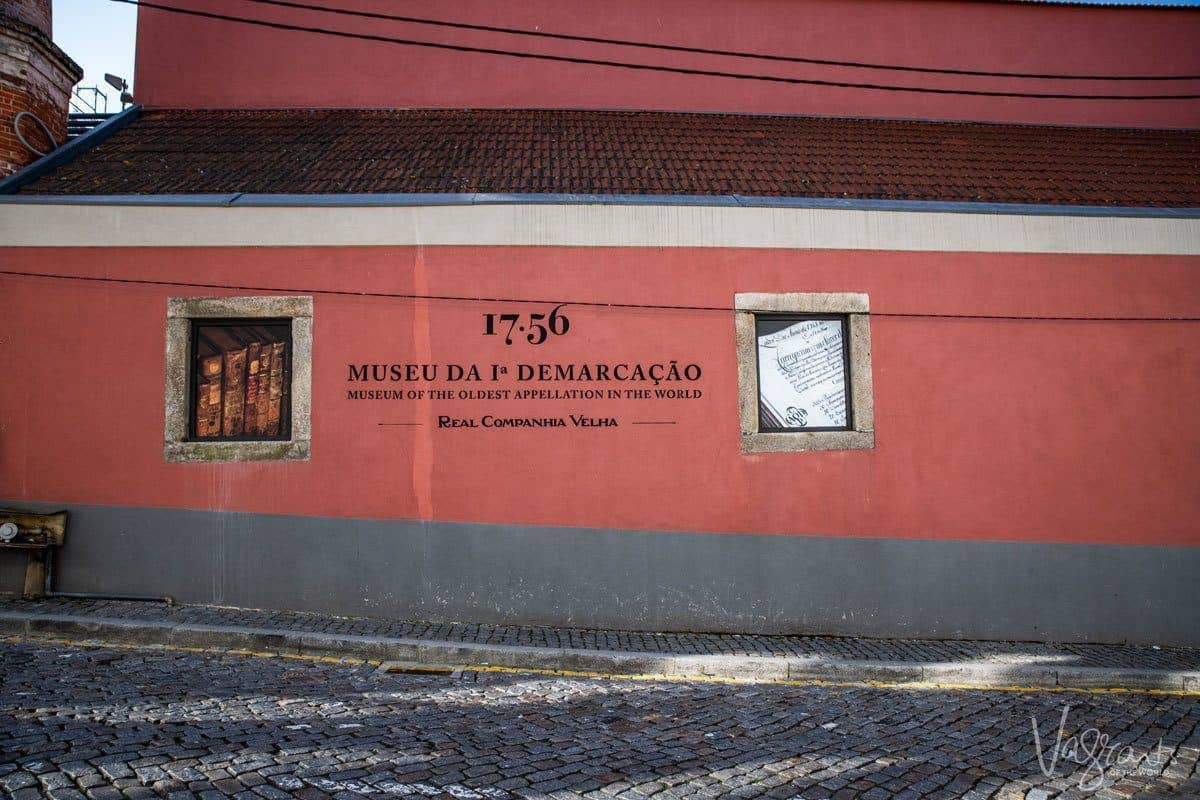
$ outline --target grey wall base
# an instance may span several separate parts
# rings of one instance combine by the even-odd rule
[[[7,502],[5,507],[71,511],[66,545],[59,554],[57,587],[60,591],[168,595],[184,602],[439,621],[458,621],[650,630],[1143,643],[1200,646],[1200,548],[664,532],[310,517],[106,506]],[[0,555],[0,590],[19,593],[25,556]]]

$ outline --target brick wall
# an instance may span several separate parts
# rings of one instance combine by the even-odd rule
[[[4,177],[40,157],[22,144],[15,129],[17,115],[24,110],[34,114],[47,125],[54,139],[50,141],[40,126],[33,119],[23,118],[20,125],[21,135],[41,152],[49,152],[66,141],[68,102],[73,85],[81,78],[83,72],[50,40],[51,12],[50,0],[0,0],[0,177]]]
[[[41,31],[48,36],[52,36],[52,19],[51,0],[1,0],[0,5],[0,13],[27,23]]]
[[[0,82],[0,177],[7,175],[36,159],[37,155],[29,151],[20,141],[14,129],[14,120],[20,111],[30,111],[45,122],[59,145],[66,141],[66,114],[61,104],[54,99],[33,96],[28,92],[7,84]],[[26,117],[20,127],[22,135],[28,142],[44,152],[49,152],[56,145],[48,141],[40,126]]]

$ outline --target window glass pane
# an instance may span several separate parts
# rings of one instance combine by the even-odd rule
[[[196,438],[285,438],[290,434],[288,393],[290,382],[290,324],[266,321],[262,323],[248,321],[243,324],[196,323],[195,327],[194,392],[192,435]]]
[[[848,428],[846,343],[844,318],[785,318],[764,316],[756,319],[760,417],[760,430],[768,430]]]

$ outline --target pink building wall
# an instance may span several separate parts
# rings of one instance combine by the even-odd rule
[[[1200,475],[1200,429],[1193,412],[1200,389],[1200,324],[1164,322],[1075,322],[872,317],[876,444],[872,451],[740,454],[732,313],[566,307],[572,330],[537,347],[483,336],[483,312],[536,310],[521,305],[315,296],[312,460],[295,463],[165,464],[162,451],[165,298],[221,292],[7,277],[0,298],[0,371],[23,390],[0,393],[0,497],[21,500],[328,516],[663,530],[1156,545],[1200,545],[1200,496],[1191,477]],[[1114,316],[1194,315],[1200,296],[1193,258],[827,251],[622,248],[442,247],[278,248],[15,249],[5,252],[9,269],[131,278],[360,291],[566,298],[653,304],[729,305],[738,291],[866,291],[873,312]],[[347,389],[414,388],[403,383],[348,383],[350,363],[667,362],[700,364],[702,398],[687,400],[507,400],[368,401],[347,399]],[[486,413],[513,417],[585,413],[618,418],[617,429],[438,430],[437,415],[476,417]],[[529,388],[590,388],[596,385],[551,382]],[[673,426],[639,427],[633,420],[676,420]],[[509,381],[450,388],[517,387]],[[48,307],[55,308],[56,325],[40,324]],[[380,427],[389,422],[419,422],[419,427]]]
[[[1194,317],[1200,305],[1195,256],[1163,256],[660,247],[130,247],[4,248],[6,271],[161,282],[106,284],[6,275],[0,295],[0,373],[20,391],[0,392],[0,495],[7,503],[70,510],[74,527],[59,572],[66,591],[170,594],[184,601],[401,617],[631,628],[1198,644],[1194,579],[1200,554],[1200,429],[1193,409],[1200,392],[1200,325],[1190,322],[947,318],[940,315]],[[777,84],[558,63],[358,41],[178,16],[143,7],[139,13],[136,96],[149,107],[588,107],[1177,127],[1200,126],[1200,102],[992,98]],[[676,44],[874,62],[1044,73],[1200,74],[1200,13],[949,0],[695,0],[491,3],[354,0],[357,9]],[[749,454],[741,452],[733,312],[565,306],[572,330],[539,346],[483,336],[483,313],[547,311],[540,306],[348,296],[351,291],[729,307],[738,292],[861,292],[870,295],[875,447],[869,450]],[[174,463],[163,458],[165,313],[168,297],[252,293],[169,282],[291,288],[314,296],[311,458],[299,462]],[[703,372],[693,398],[351,400],[348,390],[411,388],[348,381],[350,364],[589,363],[696,363]],[[390,36],[581,57],[928,87],[1087,93],[1200,93],[1200,82],[1027,81],[752,62],[351,19],[236,0],[170,0],[207,11]],[[616,418],[618,428],[447,429],[436,419],[577,415]],[[463,389],[522,388],[513,380]]]
[[[203,19],[143,8],[139,12],[136,82],[138,100],[152,107],[212,108],[379,107],[518,107],[644,109],[917,118],[1095,125],[1186,127],[1200,125],[1200,100],[1116,101],[979,97],[795,85],[561,63],[371,42]],[[493,2],[457,0],[434,4],[388,0],[359,0],[341,5],[360,10],[630,40],[861,62],[1031,73],[1098,75],[1200,75],[1200,13],[1193,10],[1099,8],[953,0],[623,0]],[[223,14],[375,35],[588,58],[827,80],[990,91],[1091,94],[1200,94],[1200,81],[1081,81],[958,76],[770,62],[458,30],[261,5],[241,0],[177,0],[175,4]]]

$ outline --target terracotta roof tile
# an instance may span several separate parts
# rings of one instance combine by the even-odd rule
[[[22,189],[23,193],[56,194],[275,193],[419,193],[440,192],[742,195],[1138,206],[1200,206],[1200,131],[1081,128],[878,120],[634,112],[521,110],[307,111],[186,111],[154,110],[84,154]]]

